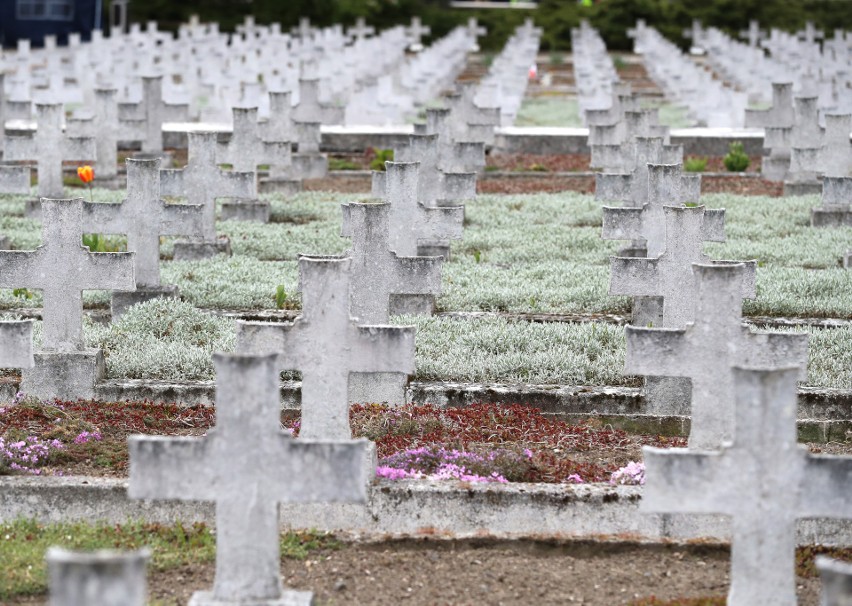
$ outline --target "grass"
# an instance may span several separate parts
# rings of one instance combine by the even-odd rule
[[[0,525],[0,600],[11,599],[15,597],[44,594],[47,590],[47,575],[44,557],[48,547],[57,546],[68,549],[87,551],[102,549],[132,550],[147,546],[152,552],[151,569],[155,571],[169,570],[183,566],[211,562],[215,560],[215,536],[212,530],[203,524],[183,525],[179,523],[170,526],[132,521],[117,525],[74,523],[61,523],[43,524],[30,520],[18,520]],[[287,532],[281,535],[281,557],[303,560],[312,552],[321,549],[336,549],[341,544],[328,534],[314,532],[298,533]]]
[[[583,123],[579,111],[577,100],[563,97],[543,97],[541,98],[529,98],[524,100],[518,112],[515,122],[515,126],[543,126],[566,127],[582,127]]]

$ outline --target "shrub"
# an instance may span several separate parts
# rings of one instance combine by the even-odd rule
[[[685,160],[684,165],[684,169],[688,172],[704,172],[707,166],[708,160],[706,157],[690,157]]]
[[[729,153],[722,159],[727,170],[733,172],[742,172],[746,170],[749,165],[750,161],[748,156],[745,152],[743,144],[740,142],[732,142],[729,147]]]
[[[385,171],[385,161],[394,161],[394,153],[392,149],[383,149],[373,148],[374,157],[370,163],[371,170],[380,171]]]

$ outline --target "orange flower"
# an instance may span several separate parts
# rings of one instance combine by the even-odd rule
[[[94,172],[91,166],[85,165],[87,166],[80,166],[77,170],[78,176],[83,183],[90,183],[94,178]]]

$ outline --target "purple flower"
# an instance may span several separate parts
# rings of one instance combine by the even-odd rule
[[[610,480],[610,484],[614,485],[618,484],[625,485],[644,485],[645,481],[645,468],[644,463],[631,461],[627,465],[612,473]]]
[[[76,444],[84,444],[94,440],[95,441],[100,441],[102,438],[101,434],[97,431],[92,432],[84,431],[75,437],[74,442]]]

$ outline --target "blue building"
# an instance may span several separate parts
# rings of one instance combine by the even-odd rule
[[[45,35],[56,35],[60,44],[66,44],[69,33],[80,33],[84,40],[89,40],[92,30],[101,28],[102,0],[0,0],[0,44],[5,47],[14,47],[19,39],[30,39],[34,47],[41,46]]]

